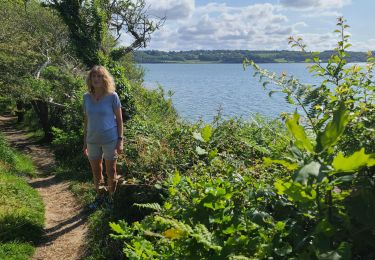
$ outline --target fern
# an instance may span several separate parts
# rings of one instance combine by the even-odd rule
[[[207,249],[212,249],[219,253],[222,249],[222,247],[221,246],[216,244],[215,241],[214,235],[209,231],[205,225],[201,224],[197,224],[194,228],[194,232],[191,235],[191,237],[195,238],[196,241],[201,244]]]
[[[162,224],[162,225],[171,226],[177,229],[182,231],[187,234],[191,234],[193,231],[192,227],[185,223],[179,221],[175,219],[162,217],[163,216],[155,216],[155,222]]]
[[[157,203],[146,203],[142,204],[134,203],[133,205],[138,207],[141,208],[145,208],[152,209],[158,212],[160,212],[162,210],[161,206]]]

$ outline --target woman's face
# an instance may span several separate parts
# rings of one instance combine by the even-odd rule
[[[100,88],[104,87],[104,85],[103,74],[100,72],[94,72],[91,77],[92,83],[95,88]]]

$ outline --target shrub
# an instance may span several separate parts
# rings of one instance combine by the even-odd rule
[[[262,69],[253,62],[247,61],[264,82],[263,87],[274,86],[270,93],[277,91],[285,93],[287,100],[306,113],[302,125],[299,114],[284,115],[285,124],[291,138],[290,145],[285,149],[289,138],[284,136],[278,128],[282,141],[274,143],[269,138],[275,130],[270,129],[265,138],[257,130],[233,120],[227,125],[223,123],[215,128],[208,125],[191,131],[194,140],[186,153],[193,153],[195,157],[190,167],[180,170],[176,169],[163,184],[168,193],[163,205],[149,203],[138,206],[151,208],[156,212],[139,222],[131,224],[121,221],[109,224],[113,231],[112,237],[124,242],[123,253],[130,259],[169,259],[173,258],[190,259],[322,259],[369,259],[374,257],[374,248],[375,188],[373,143],[374,104],[368,100],[374,97],[372,76],[374,59],[370,58],[365,69],[355,65],[348,68],[346,61],[349,36],[344,32],[347,27],[343,18],[338,18],[340,40],[336,49],[337,54],[332,55],[325,67],[313,52],[310,71],[323,78],[320,86],[311,86],[300,83],[297,79],[283,74],[279,76]],[[290,38],[291,43],[305,49],[302,40]],[[242,141],[244,137],[253,144],[248,146]],[[254,167],[249,167],[253,162],[259,171],[254,173]],[[259,158],[264,159],[264,165],[259,165]]]

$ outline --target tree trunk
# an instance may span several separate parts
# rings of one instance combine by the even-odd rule
[[[17,101],[16,104],[17,112],[16,110],[17,119],[17,123],[19,123],[23,122],[25,112],[24,111],[24,102],[20,101]]]
[[[47,102],[40,100],[33,100],[31,103],[33,108],[37,115],[40,123],[44,132],[44,138],[41,140],[44,142],[48,142],[48,143],[52,141],[52,135],[51,126],[49,118],[49,113],[48,106]]]

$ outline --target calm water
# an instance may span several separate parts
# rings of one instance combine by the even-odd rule
[[[171,89],[174,93],[172,97],[174,105],[181,116],[186,119],[192,121],[202,119],[207,122],[211,122],[213,118],[220,110],[225,117],[234,116],[241,116],[248,119],[253,114],[258,113],[272,117],[278,117],[281,112],[290,112],[295,109],[286,103],[284,95],[277,93],[270,97],[268,95],[268,91],[264,90],[261,83],[253,75],[253,70],[249,67],[245,72],[241,64],[141,64],[146,69],[145,78],[145,86],[149,88],[156,88],[159,83],[164,88],[166,93]],[[288,75],[292,74],[305,83],[313,83],[318,80],[310,76],[306,68],[306,64],[260,64],[262,68],[279,74],[285,71]]]

